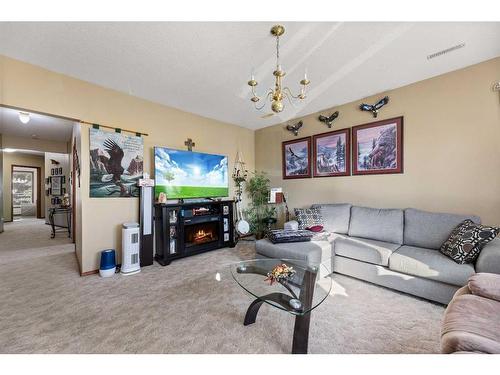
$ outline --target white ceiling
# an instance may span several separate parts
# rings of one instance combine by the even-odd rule
[[[268,34],[272,23],[262,22],[193,22],[125,23],[121,22],[89,23],[5,23],[0,23],[0,53],[87,81],[156,102],[215,119],[255,129],[282,122],[451,71],[500,56],[500,23],[285,23],[286,32],[281,41],[281,58],[283,67],[287,73],[284,83],[295,91],[306,67],[311,81],[308,99],[295,107],[287,106],[282,114],[265,119],[259,118],[270,110],[258,112],[251,106],[249,88],[246,84],[253,66],[260,94],[272,85],[272,72],[275,61],[275,39]],[[428,61],[427,55],[463,42],[466,47]]]
[[[62,119],[38,114],[30,113],[30,120],[27,124],[23,124],[19,119],[19,111],[10,108],[0,107],[0,134],[5,134],[19,137],[32,138],[43,140],[60,141],[66,142],[71,140],[73,125],[72,121]]]

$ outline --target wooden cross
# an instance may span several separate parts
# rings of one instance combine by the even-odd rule
[[[192,151],[192,149],[195,145],[195,143],[191,140],[193,139],[189,138],[183,143],[187,146],[188,150],[188,151]]]

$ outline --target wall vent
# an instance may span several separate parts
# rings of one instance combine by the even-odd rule
[[[461,43],[457,45],[451,47],[437,52],[429,55],[427,57],[428,60],[441,56],[448,53],[459,49],[465,47],[465,43]]]

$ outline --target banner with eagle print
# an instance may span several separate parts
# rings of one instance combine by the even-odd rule
[[[142,137],[124,135],[120,133],[103,131],[99,129],[90,128],[90,197],[100,198],[111,197],[138,197],[140,192],[136,182],[143,176],[143,164],[144,146]]]

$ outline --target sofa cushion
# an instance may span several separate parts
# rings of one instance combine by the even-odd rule
[[[486,226],[472,222],[471,220],[467,219],[452,230],[451,234],[441,247],[439,251],[454,261],[459,264],[471,263],[475,262],[480,252],[484,246],[498,235],[500,228],[496,227]]]
[[[349,224],[352,204],[342,203],[340,204],[315,204],[310,208],[320,208],[323,219],[324,230],[329,232],[343,234],[347,234],[349,229]]]
[[[322,260],[332,258],[332,244],[328,241],[314,241],[306,242],[284,243],[278,243],[274,244],[267,239],[264,239],[256,241],[256,252],[261,255],[271,258],[284,259],[296,259],[308,261],[311,265],[316,265],[320,264]]]
[[[465,264],[461,265],[456,263],[438,251],[432,249],[428,249],[403,245],[390,256],[389,263],[389,268],[395,271],[407,274],[442,282],[458,286],[462,286],[466,284],[469,277],[475,273],[474,267],[469,264]]]
[[[476,261],[475,266],[476,272],[484,272],[491,273],[500,274],[500,237],[497,237],[486,245],[481,251]]]
[[[392,253],[402,245],[374,240],[347,236],[338,236],[334,242],[334,254],[378,265],[388,266],[389,258]]]
[[[399,209],[382,209],[354,206],[351,209],[351,215],[348,235],[354,237],[359,237],[399,244],[403,244],[403,210]]]
[[[455,296],[448,306],[443,320],[441,342],[441,349],[443,353],[467,352],[496,353],[500,353],[500,317],[498,313],[500,309],[500,302],[470,294]]]
[[[320,208],[312,208],[308,209],[300,208],[295,208],[294,211],[299,227],[299,230],[304,230],[314,226],[320,225],[323,226],[323,220]]]
[[[439,249],[449,236],[453,229],[465,220],[469,219],[476,223],[480,223],[480,218],[472,215],[460,215],[444,213],[435,213],[409,208],[404,211],[405,226],[404,227],[404,244],[406,245],[434,249]]]

